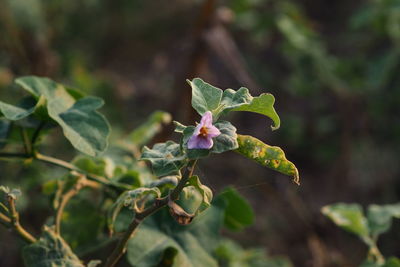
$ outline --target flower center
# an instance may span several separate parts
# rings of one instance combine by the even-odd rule
[[[203,137],[207,137],[208,133],[208,131],[207,127],[204,126],[200,128],[200,132],[199,135]]]

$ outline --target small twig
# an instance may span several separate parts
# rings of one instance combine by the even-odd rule
[[[10,209],[10,217],[11,215],[10,222],[11,226],[15,231],[17,233],[26,241],[30,243],[34,243],[36,242],[36,238],[35,238],[20,225],[19,220],[19,215],[17,211],[16,212],[15,202],[15,198],[12,196],[8,195],[7,197],[9,209]]]
[[[0,212],[0,223],[4,225],[4,226],[8,228],[11,227],[11,219],[7,217],[7,216]]]
[[[48,156],[38,153],[32,155],[25,153],[16,153],[0,152],[0,158],[30,158],[56,166],[72,171],[75,171],[86,176],[87,178],[104,185],[113,186],[120,189],[129,190],[131,189],[131,187],[117,182],[113,182],[104,177],[95,174],[89,173],[80,169],[72,164],[63,160]]]
[[[112,253],[107,260],[105,267],[113,267],[119,260],[125,252],[127,243],[131,237],[135,234],[137,228],[143,220],[149,216],[163,207],[168,205],[168,201],[173,200],[177,200],[179,197],[179,195],[185,186],[190,177],[193,175],[194,168],[197,160],[192,160],[189,164],[183,176],[176,187],[166,197],[158,199],[148,208],[141,212],[137,212],[133,220],[129,226],[128,229],[122,237],[115,248]]]
[[[62,216],[64,209],[69,200],[78,193],[80,189],[84,186],[85,186],[83,181],[81,180],[86,178],[82,176],[83,177],[78,177],[78,180],[75,185],[62,196],[61,201],[57,209],[55,219],[55,233],[59,234],[62,232],[60,232]]]

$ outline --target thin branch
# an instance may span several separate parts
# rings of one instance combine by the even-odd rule
[[[0,212],[0,223],[4,225],[4,226],[8,228],[11,227],[11,219],[7,217],[7,216]]]
[[[113,182],[104,177],[95,174],[89,173],[80,169],[72,164],[63,160],[48,156],[38,153],[32,155],[25,153],[16,153],[0,152],[0,158],[32,158],[37,160],[43,162],[66,169],[71,171],[75,171],[86,176],[87,178],[104,185],[113,186],[122,189],[127,190],[131,189],[131,187],[117,182]]]
[[[19,236],[21,236],[26,242],[30,243],[34,243],[36,242],[36,238],[35,238],[20,225],[19,220],[19,215],[17,211],[16,212],[15,202],[15,198],[12,196],[8,195],[7,198],[10,211],[10,215],[11,217],[10,221],[11,226]]]
[[[57,209],[55,219],[55,233],[60,234],[61,221],[63,212],[66,205],[70,199],[78,193],[81,188],[85,186],[84,181],[82,183],[82,179],[86,179],[82,176],[77,178],[79,179],[78,180],[75,185],[62,196],[61,201]]]
[[[121,186],[122,188],[122,185],[118,184],[114,184],[110,182],[107,178],[97,175],[89,173],[88,173],[65,161],[52,157],[40,154],[41,153],[36,153],[34,158],[40,161],[47,163],[73,171],[83,174],[87,176],[87,178],[91,179],[102,184],[109,185]]]
[[[133,220],[129,226],[127,230],[118,243],[116,247],[108,258],[105,267],[113,267],[119,260],[125,252],[127,243],[131,237],[135,234],[137,228],[143,220],[155,212],[164,207],[168,205],[168,201],[173,200],[177,200],[179,197],[179,195],[185,186],[190,177],[193,175],[194,168],[197,160],[191,161],[186,169],[185,173],[173,191],[169,193],[166,197],[156,200],[153,205],[141,212],[137,212]]]

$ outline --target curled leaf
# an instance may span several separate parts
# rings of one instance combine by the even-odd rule
[[[178,205],[178,204],[171,200],[169,200],[168,204],[170,213],[171,215],[179,224],[184,225],[190,224],[195,216],[195,214],[191,214],[186,212],[183,208]]]
[[[213,194],[210,188],[202,184],[198,176],[193,176],[189,178],[188,184],[194,186],[195,189],[201,194],[202,198],[202,203],[196,213],[202,212],[203,211],[211,205],[212,197],[213,199]]]

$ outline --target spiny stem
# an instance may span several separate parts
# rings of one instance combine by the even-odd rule
[[[10,215],[11,217],[10,222],[11,226],[15,231],[18,234],[26,241],[29,243],[34,243],[36,242],[36,238],[35,238],[20,225],[19,220],[19,215],[17,211],[16,212],[15,202],[15,198],[12,196],[8,195],[7,197],[9,209],[10,209]]]
[[[111,254],[107,260],[105,267],[113,267],[119,260],[125,252],[127,243],[131,237],[135,234],[137,228],[143,220],[149,216],[163,207],[168,205],[168,200],[177,200],[179,197],[179,195],[185,186],[190,177],[193,175],[194,168],[197,161],[198,160],[194,160],[189,163],[183,176],[176,187],[166,197],[156,200],[153,205],[141,212],[137,212],[133,220],[129,226],[127,230],[119,241],[116,247]]]

